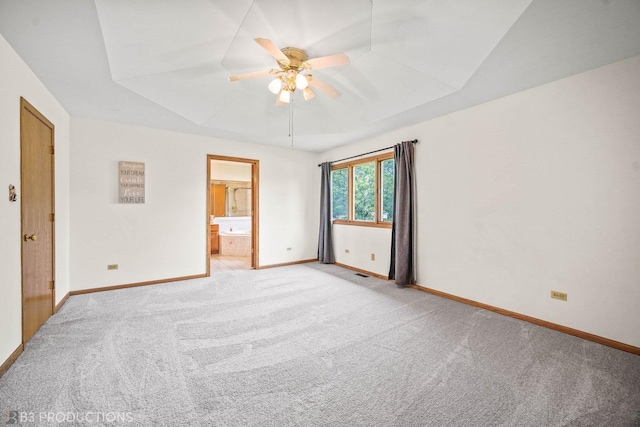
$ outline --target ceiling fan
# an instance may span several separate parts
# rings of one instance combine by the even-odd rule
[[[292,47],[287,47],[280,49],[270,40],[263,38],[258,38],[254,40],[277,60],[280,69],[271,69],[227,77],[229,81],[235,81],[260,77],[272,74],[276,76],[268,85],[269,90],[277,95],[276,105],[281,106],[290,102],[292,95],[296,89],[302,90],[303,96],[306,101],[314,97],[313,88],[325,93],[331,97],[336,97],[341,94],[338,90],[307,72],[312,70],[331,67],[345,64],[349,62],[348,56],[342,53],[310,59],[304,50]]]

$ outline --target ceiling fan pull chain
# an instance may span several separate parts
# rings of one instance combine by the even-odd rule
[[[291,139],[291,150],[295,149],[294,148],[293,127],[293,97],[292,97],[289,104],[290,109],[289,114],[289,135]]]

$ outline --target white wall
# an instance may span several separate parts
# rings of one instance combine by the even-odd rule
[[[240,181],[251,181],[251,164],[246,163],[212,160],[211,163],[211,180]]]
[[[207,175],[207,154],[213,154],[259,160],[259,266],[316,258],[317,254],[317,235],[319,188],[319,175],[317,169],[317,154],[211,138],[74,117],[72,121],[71,158],[71,208],[73,220],[71,230],[71,284],[73,290],[85,289],[204,274],[206,270],[206,197],[209,190]],[[146,192],[145,204],[132,205],[118,204],[118,164],[121,160],[145,162]],[[108,271],[107,264],[118,264],[120,269]]]
[[[361,269],[387,277],[390,264],[390,248],[391,228],[363,227],[352,226],[341,224],[337,224],[333,226],[334,251],[336,258],[336,262]],[[373,253],[375,260],[370,260]]]
[[[23,97],[52,122],[55,127],[55,180],[56,214],[55,229],[56,237],[55,260],[56,282],[56,304],[69,292],[69,243],[68,239],[69,221],[69,116],[0,34],[0,151],[0,237],[0,300],[2,305],[0,309],[0,364],[4,362],[22,341],[21,304],[21,273],[20,170],[20,97]],[[8,187],[11,183],[16,187],[19,201],[11,203],[8,199]]]
[[[420,139],[416,152],[418,206],[417,281],[421,285],[636,346],[640,343],[640,56],[555,82],[323,154],[321,160],[326,161],[391,145],[403,140]],[[336,246],[349,245],[353,266],[385,275],[389,261],[373,265],[353,249],[354,242],[364,241],[371,232],[369,228],[335,226]],[[390,250],[387,236],[380,235],[380,240],[363,245],[359,250],[365,252]],[[550,299],[550,290],[568,292],[567,303]],[[337,250],[338,262],[351,263],[343,251]]]

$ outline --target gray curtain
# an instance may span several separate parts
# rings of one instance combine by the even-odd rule
[[[394,185],[394,213],[392,225],[391,261],[388,279],[395,279],[395,283],[400,286],[415,284],[414,253],[415,199],[414,194],[415,183],[414,164],[414,144],[408,141],[397,144],[394,148],[395,180]]]
[[[331,211],[331,162],[326,162],[321,164],[321,189],[320,212],[320,221],[318,247],[318,258],[319,262],[327,264],[335,263],[335,258],[333,248],[332,236]]]

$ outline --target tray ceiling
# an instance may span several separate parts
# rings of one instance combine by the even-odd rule
[[[280,146],[290,146],[289,121],[292,115],[295,148],[322,151],[366,136],[417,122],[640,53],[640,31],[636,28],[640,11],[639,1],[578,0],[561,2],[522,0],[352,0],[298,1],[272,0],[191,0],[187,2],[147,0],[100,0],[92,1],[1,0],[0,5],[0,31],[71,114]],[[308,102],[296,91],[291,106],[278,107],[267,85],[273,76],[235,82],[227,81],[227,76],[278,67],[276,61],[253,40],[257,37],[269,38],[280,48],[291,46],[305,50],[310,58],[345,52],[351,61],[346,65],[313,71],[314,75],[338,89],[343,95],[333,99],[320,92]],[[591,30],[605,33],[583,37]]]

